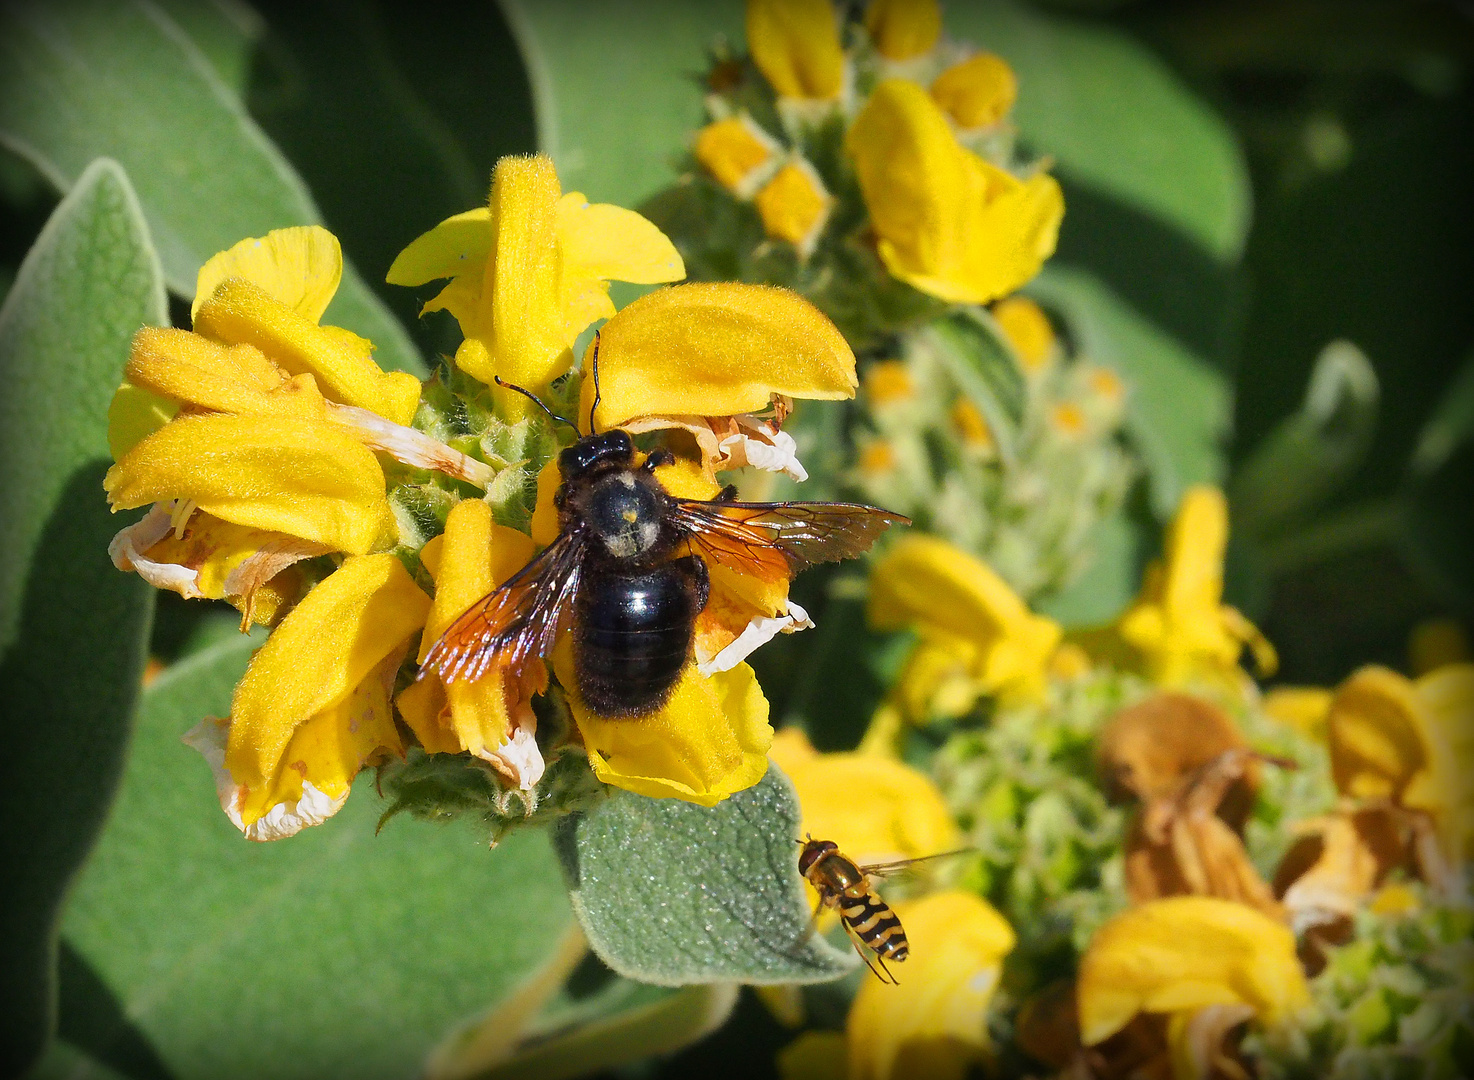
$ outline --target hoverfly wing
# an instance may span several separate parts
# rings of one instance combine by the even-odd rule
[[[669,520],[714,561],[736,570],[770,578],[776,570],[791,578],[804,569],[821,562],[845,560],[865,552],[891,524],[910,524],[907,517],[862,504],[814,502],[748,503],[676,499]]]
[[[918,864],[940,859],[974,853],[977,849],[972,846],[928,855],[880,863],[859,865],[858,869],[867,876],[884,877],[901,872]]]
[[[581,530],[565,532],[501,586],[479,599],[452,623],[429,650],[419,672],[436,671],[446,683],[479,678],[498,655],[508,670],[518,674],[530,660],[550,654],[565,615],[570,609],[580,582],[584,542]]]

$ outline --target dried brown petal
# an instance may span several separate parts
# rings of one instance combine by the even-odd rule
[[[1160,693],[1118,713],[1101,733],[1097,755],[1106,782],[1120,793],[1129,793],[1144,801],[1178,797],[1197,772],[1226,751],[1245,748],[1248,744],[1232,719],[1222,709],[1202,699],[1181,693]],[[1257,767],[1250,762],[1220,802],[1218,813],[1236,829],[1246,820],[1258,784]]]

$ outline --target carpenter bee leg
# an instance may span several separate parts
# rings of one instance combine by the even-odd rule
[[[712,501],[718,503],[731,502],[735,500],[738,492],[735,485],[729,484],[722,489]]]
[[[650,452],[643,465],[643,469],[648,473],[652,473],[658,468],[674,464],[677,458],[668,448],[657,448]]]

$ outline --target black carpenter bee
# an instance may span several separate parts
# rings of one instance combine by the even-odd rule
[[[629,433],[616,429],[582,437],[559,454],[561,485],[555,495],[560,527],[558,537],[505,583],[476,602],[449,627],[428,653],[420,672],[434,670],[447,682],[480,677],[494,661],[516,674],[531,660],[548,656],[563,629],[571,626],[577,690],[587,707],[602,717],[635,718],[655,713],[664,705],[691,657],[695,621],[709,598],[707,560],[750,574],[792,577],[807,566],[860,555],[890,525],[910,520],[867,505],[816,502],[748,503],[734,501],[735,489],[728,487],[712,501],[675,498],[662,486],[654,470],[675,460],[669,450],[656,449],[639,465]],[[498,380],[500,385],[527,395],[559,422],[577,426],[549,411],[532,393]],[[597,356],[594,357],[595,401],[590,411],[590,431],[597,402]]]

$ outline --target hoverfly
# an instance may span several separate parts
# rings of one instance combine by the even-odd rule
[[[559,454],[561,485],[554,496],[560,524],[557,538],[509,580],[470,606],[431,648],[420,671],[436,670],[446,682],[480,677],[494,660],[515,674],[534,659],[548,656],[564,627],[571,628],[577,691],[590,711],[607,718],[639,718],[663,707],[691,657],[695,622],[709,597],[708,560],[748,574],[793,576],[810,565],[853,557],[865,551],[886,528],[908,519],[867,505],[816,502],[738,503],[730,485],[711,501],[675,498],[665,490],[654,471],[676,460],[670,450],[656,449],[638,466],[629,433],[616,429],[584,436]],[[497,379],[498,384],[528,396],[560,423],[578,425],[551,412],[534,394]],[[591,433],[598,396],[597,344],[593,360],[595,397],[588,421]]]
[[[895,976],[884,966],[887,959],[900,963],[909,957],[909,944],[900,920],[894,911],[878,894],[870,881],[871,876],[885,876],[920,862],[966,853],[970,848],[884,863],[859,865],[841,853],[833,841],[814,839],[806,834],[799,857],[799,872],[819,894],[820,907],[835,908],[860,957],[882,982],[896,983]],[[870,963],[866,949],[875,954],[880,970]]]

